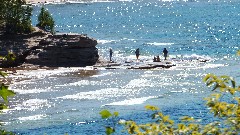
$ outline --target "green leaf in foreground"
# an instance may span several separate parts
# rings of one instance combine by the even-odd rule
[[[7,109],[7,106],[3,104],[0,104],[0,110]]]
[[[109,135],[113,133],[114,133],[114,129],[111,127],[106,127],[106,134]]]
[[[0,76],[4,77],[7,76],[7,73],[0,71]]]
[[[153,111],[159,110],[159,108],[154,106],[148,105],[147,106],[146,104],[145,109]]]
[[[117,112],[115,112],[113,113],[115,117],[118,117],[119,113]]]
[[[0,95],[4,100],[7,104],[8,103],[8,99],[6,99],[10,96],[14,96],[15,94],[13,91],[8,89],[8,86],[5,86],[3,83],[0,88]]]
[[[237,56],[240,56],[240,50],[237,51]]]
[[[195,119],[193,118],[188,116],[184,116],[179,119],[182,121],[193,121]]]
[[[100,112],[100,116],[101,115],[103,119],[109,118],[109,117],[113,115],[107,110],[103,110]]]

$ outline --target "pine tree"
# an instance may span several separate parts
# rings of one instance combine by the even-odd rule
[[[49,31],[52,33],[54,33],[54,21],[52,17],[48,11],[44,9],[46,8],[42,7],[41,10],[41,11],[38,17],[38,22],[37,27],[38,27],[44,30]]]
[[[31,22],[32,8],[28,5],[26,5],[26,1],[24,0],[0,0],[0,12],[1,10],[0,17],[0,25],[4,27],[5,27],[5,32],[8,33],[30,33],[32,30]]]

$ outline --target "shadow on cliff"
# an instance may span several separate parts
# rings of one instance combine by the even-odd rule
[[[97,42],[94,38],[90,38],[86,35],[74,34],[57,34],[53,35],[37,28],[33,33],[25,35],[0,35],[0,55],[3,56],[7,55],[9,51],[13,52],[16,56],[15,61],[10,63],[2,60],[0,66],[1,68],[21,66],[23,64],[30,64],[39,66],[56,67],[82,67],[94,65],[97,61],[99,57],[98,53],[98,49],[96,48]]]

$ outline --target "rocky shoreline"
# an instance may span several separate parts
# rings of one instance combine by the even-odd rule
[[[82,67],[94,65],[98,60],[99,57],[97,47],[96,49],[97,42],[94,38],[90,38],[86,35],[77,34],[61,33],[54,35],[37,28],[36,27],[33,33],[26,35],[1,35],[0,40],[0,44],[1,48],[0,55],[3,56],[7,55],[9,51],[13,52],[16,56],[14,63],[4,62],[2,59],[0,66],[1,68],[14,67],[26,65],[32,65],[42,67],[46,66],[47,67]]]
[[[98,50],[96,47],[97,43],[95,39],[89,37],[85,34],[61,33],[55,34],[53,35],[40,29],[36,27],[33,33],[25,35],[0,35],[0,45],[1,49],[0,52],[0,56],[6,56],[10,50],[12,52],[17,56],[14,62],[5,62],[2,58],[0,61],[0,68],[10,68],[14,67],[14,69],[19,70],[33,70],[41,68],[42,69],[49,69],[61,67],[82,67],[91,66],[95,69],[103,68],[108,69],[117,69],[121,68],[130,69],[142,69],[165,68],[169,68],[176,65],[170,61],[154,62],[147,61],[141,62],[130,62],[121,63],[111,62],[104,60],[99,57]]]

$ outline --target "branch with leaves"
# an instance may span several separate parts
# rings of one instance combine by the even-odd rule
[[[240,98],[238,97],[240,93],[240,86],[236,86],[236,82],[232,77],[226,76],[216,76],[212,74],[209,74],[204,77],[203,81],[205,82],[207,86],[212,87],[212,89],[215,93],[204,99],[208,102],[206,102],[206,106],[210,108],[210,112],[214,114],[214,118],[215,117],[220,119],[204,125],[201,125],[198,121],[193,118],[188,116],[184,116],[180,118],[181,122],[176,124],[170,118],[170,116],[164,114],[160,111],[158,107],[153,106],[149,105],[145,106],[146,110],[153,111],[152,118],[155,122],[143,124],[138,124],[134,121],[128,121],[122,120],[118,122],[124,126],[125,130],[128,134],[147,135],[156,135],[160,134],[165,135],[174,135],[172,134],[183,135],[189,134],[198,135],[214,134],[223,135],[234,135],[240,133]],[[107,110],[105,110],[100,113],[104,119],[114,116],[115,119],[119,115],[113,115]],[[106,133],[109,135],[115,132],[115,126],[109,127],[109,125],[106,129]],[[229,98],[224,98],[227,94]],[[111,122],[117,122],[113,121]]]

